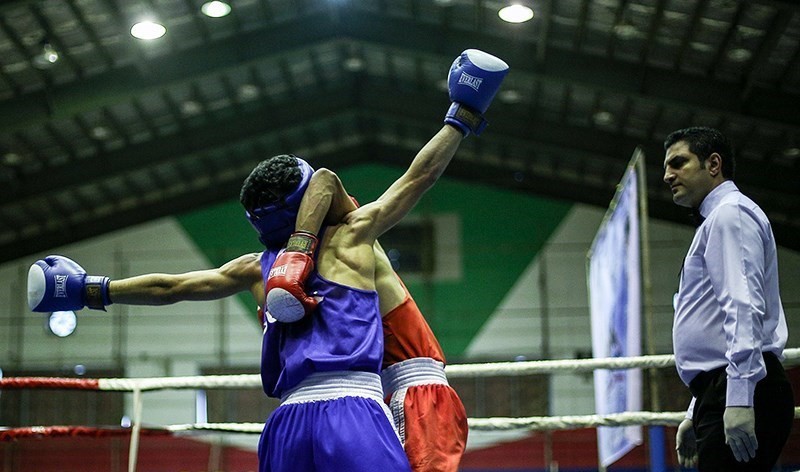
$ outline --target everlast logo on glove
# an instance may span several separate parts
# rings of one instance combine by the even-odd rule
[[[455,112],[454,116],[474,129],[476,129],[480,126],[482,119],[480,116],[464,107],[459,107]]]
[[[87,300],[95,300],[97,299],[102,300],[101,287],[97,285],[86,285],[86,294]]]
[[[66,287],[67,280],[69,275],[55,275],[54,279],[55,281],[55,285],[54,298],[67,298]]]
[[[464,72],[463,71],[459,79],[458,84],[462,85],[466,85],[472,88],[476,91],[479,91],[479,88],[483,80],[482,78],[474,77]]]
[[[280,266],[272,268],[269,273],[268,278],[271,278],[277,276],[281,276],[286,275],[287,265],[285,264]]]

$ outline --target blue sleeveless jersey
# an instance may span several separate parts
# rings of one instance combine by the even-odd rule
[[[306,291],[324,297],[314,313],[295,323],[280,323],[266,315],[267,325],[262,344],[261,378],[265,393],[269,396],[279,398],[313,372],[348,371],[380,372],[383,355],[383,337],[377,292],[350,287],[327,280],[314,271],[306,281]],[[265,282],[277,254],[266,251],[262,254],[261,263],[262,277]]]

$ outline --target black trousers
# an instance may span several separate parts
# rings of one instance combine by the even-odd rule
[[[693,424],[697,440],[698,456],[698,471],[703,472],[768,472],[772,470],[790,434],[794,416],[793,392],[782,365],[776,356],[771,353],[763,353],[767,372],[766,377],[757,383],[754,396],[755,428],[758,445],[756,457],[747,462],[737,462],[729,446],[725,442],[723,419],[726,399],[727,376],[724,367],[700,374],[692,380],[689,387],[696,400],[693,418]]]

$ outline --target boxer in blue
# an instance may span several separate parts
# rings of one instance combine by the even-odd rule
[[[419,151],[407,171],[379,198],[348,214],[341,222],[325,228],[317,241],[286,244],[294,228],[298,207],[314,169],[294,155],[277,155],[259,164],[245,181],[240,197],[249,218],[266,249],[263,253],[243,255],[217,269],[175,274],[149,274],[120,280],[88,275],[76,262],[62,256],[49,256],[30,267],[28,282],[28,301],[32,311],[46,311],[88,308],[102,309],[112,302],[118,303],[160,305],[185,300],[209,300],[248,290],[264,306],[266,281],[296,267],[286,261],[299,254],[314,262],[303,267],[311,273],[303,278],[314,301],[313,316],[276,320],[266,313],[262,353],[262,380],[265,393],[281,399],[281,404],[268,419],[259,442],[260,472],[328,472],[409,471],[409,465],[382,396],[380,373],[384,345],[375,279],[376,262],[373,247],[377,238],[404,217],[444,171],[465,135],[482,131],[486,123],[483,116],[509,68],[498,58],[477,50],[467,50],[457,58],[450,70],[450,95],[452,103],[446,115],[444,127]]]

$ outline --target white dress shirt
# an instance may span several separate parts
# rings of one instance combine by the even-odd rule
[[[698,373],[725,366],[728,375],[726,406],[752,406],[755,384],[767,375],[762,352],[772,352],[782,360],[788,332],[779,292],[776,244],[766,215],[753,201],[741,193],[732,181],[725,181],[706,196],[699,209],[705,220],[697,230],[685,259],[676,298],[673,331],[673,345],[678,373],[687,386]]]

